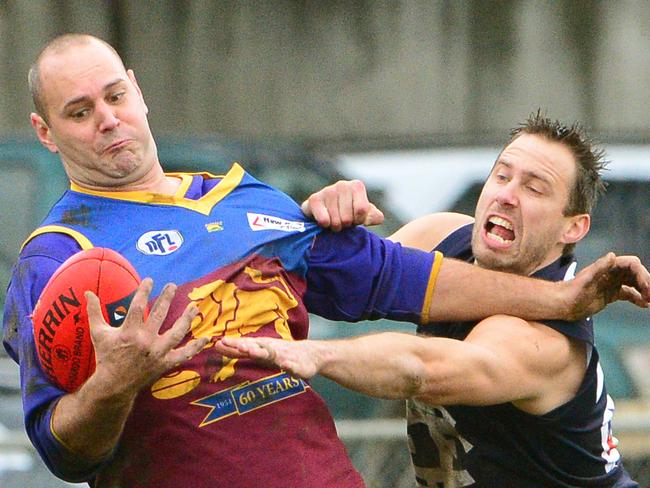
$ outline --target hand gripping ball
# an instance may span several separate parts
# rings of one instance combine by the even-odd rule
[[[111,249],[103,248],[92,248],[73,255],[60,266],[47,283],[35,307],[32,318],[36,350],[42,368],[51,381],[64,390],[70,392],[80,387],[95,370],[95,356],[89,328],[84,292],[89,290],[96,294],[100,300],[103,316],[107,323],[115,327],[120,326],[124,320],[130,303],[141,280],[136,271],[126,258]]]

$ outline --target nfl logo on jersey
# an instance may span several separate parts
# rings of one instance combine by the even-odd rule
[[[179,249],[183,242],[183,238],[179,231],[173,230],[160,230],[158,231],[151,231],[144,234],[138,239],[136,247],[141,252],[148,255],[167,255]]]

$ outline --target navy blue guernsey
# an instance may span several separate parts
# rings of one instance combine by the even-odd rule
[[[408,436],[418,486],[442,488],[464,487],[481,488],[611,487],[620,488],[638,487],[623,468],[611,428],[614,405],[605,388],[597,351],[594,346],[593,327],[591,319],[578,322],[540,321],[567,336],[583,341],[588,344],[589,358],[584,378],[576,395],[573,399],[543,415],[528,414],[509,403],[486,406],[436,406],[413,400],[408,401]],[[436,248],[446,256],[472,262],[471,239],[472,223],[455,231]],[[418,333],[463,340],[477,322],[434,323],[418,327]],[[577,264],[572,256],[565,256],[532,275],[539,278],[557,281],[572,278]]]

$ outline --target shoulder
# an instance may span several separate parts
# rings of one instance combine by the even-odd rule
[[[13,271],[7,290],[3,322],[3,340],[6,350],[16,359],[20,356],[23,349],[18,342],[31,339],[31,322],[29,318],[36,302],[50,278],[58,268],[66,259],[80,250],[79,246],[73,238],[63,234],[41,234],[28,241],[22,250]]]
[[[19,256],[19,260],[35,257],[47,258],[62,262],[72,255],[80,251],[81,247],[77,240],[72,236],[66,233],[60,232],[44,232],[46,233],[37,234],[25,242]]]
[[[537,338],[552,341],[566,341],[569,339],[558,331],[540,322],[532,321],[528,321],[517,317],[506,315],[494,315],[478,322],[467,338],[472,341],[481,341],[499,343],[512,343],[512,347],[517,347],[519,339],[535,339]]]
[[[389,237],[390,240],[401,243],[403,245],[429,251],[433,249],[450,234],[461,227],[474,221],[473,217],[463,214],[447,212],[430,214],[410,222]]]
[[[52,275],[64,261],[81,250],[81,248],[75,239],[68,235],[59,233],[44,233],[36,236],[28,241],[22,249],[17,262],[14,268],[9,288],[8,294],[19,292],[28,294],[34,303],[47,282]]]
[[[490,351],[498,360],[498,364],[511,375],[518,378],[521,388],[528,393],[520,396],[513,395],[509,400],[514,402],[517,407],[534,414],[542,414],[568,401],[575,396],[583,379],[586,367],[586,344],[582,341],[568,337],[560,332],[541,323],[504,315],[496,315],[483,320],[476,325],[465,340]]]
[[[503,355],[505,361],[514,360],[526,368],[533,370],[537,373],[550,376],[560,373],[566,369],[574,359],[574,354],[576,349],[584,351],[584,343],[566,336],[560,332],[539,322],[522,320],[521,318],[504,315],[496,315],[480,321],[472,330],[465,340],[488,348]]]

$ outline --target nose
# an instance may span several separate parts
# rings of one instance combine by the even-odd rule
[[[499,204],[503,206],[516,206],[518,202],[517,185],[515,181],[511,180],[506,184],[502,185],[499,189],[496,195],[496,199]]]
[[[105,103],[101,103],[95,106],[95,114],[97,121],[97,125],[100,132],[104,132],[112,130],[119,126],[120,121],[117,116],[115,107],[113,107]]]

